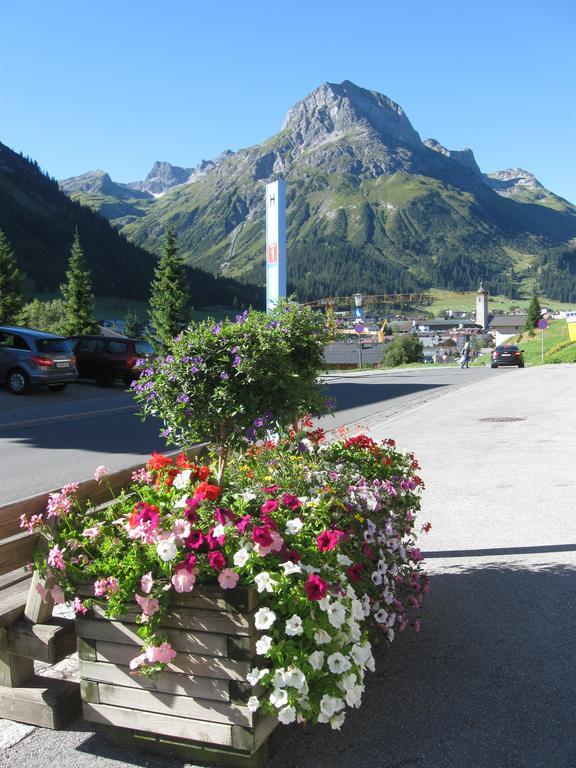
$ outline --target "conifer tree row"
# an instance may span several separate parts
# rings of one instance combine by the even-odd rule
[[[15,255],[3,231],[0,229],[0,324],[17,324],[17,318],[24,304],[22,289],[23,273],[19,270]]]

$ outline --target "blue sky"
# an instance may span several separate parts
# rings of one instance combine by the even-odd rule
[[[576,203],[576,4],[568,0],[503,0],[422,2],[294,0],[290,2],[161,0],[2,0],[0,11],[0,141],[35,159],[53,176],[64,178],[95,169],[107,170],[116,182],[143,179],[156,159],[190,167],[223,151],[253,145],[278,132],[288,108],[323,82],[354,81],[357,85],[382,92],[400,104],[422,138],[434,137],[450,149],[472,148],[483,172],[519,166],[532,172],[551,190]]]

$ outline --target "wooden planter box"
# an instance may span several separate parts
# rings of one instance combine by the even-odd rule
[[[163,624],[172,646],[179,653],[166,670],[153,680],[130,672],[129,661],[140,653],[140,639],[137,635],[135,619],[139,612],[136,606],[118,620],[107,620],[102,609],[96,608],[89,617],[76,620],[84,719],[111,727],[106,732],[117,742],[209,764],[236,766],[262,766],[266,760],[268,737],[277,725],[276,718],[249,711],[245,703],[255,690],[245,680],[252,666],[257,636],[253,619],[257,598],[256,593],[239,589],[223,591],[218,587],[204,586],[186,594],[174,596],[171,610]]]

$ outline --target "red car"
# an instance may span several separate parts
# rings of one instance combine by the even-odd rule
[[[153,350],[150,344],[146,341],[124,337],[112,336],[85,335],[67,338],[67,343],[71,346],[74,353],[80,378],[88,378],[95,379],[97,384],[102,387],[110,387],[116,379],[120,379],[128,387],[139,375],[141,369],[137,363],[152,356]]]

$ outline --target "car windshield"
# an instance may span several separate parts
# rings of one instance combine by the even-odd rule
[[[70,349],[69,347],[64,339],[36,339],[37,352],[51,354],[63,354],[70,355]]]
[[[146,342],[140,341],[135,341],[135,353],[142,356],[153,355],[153,349],[151,345]]]

